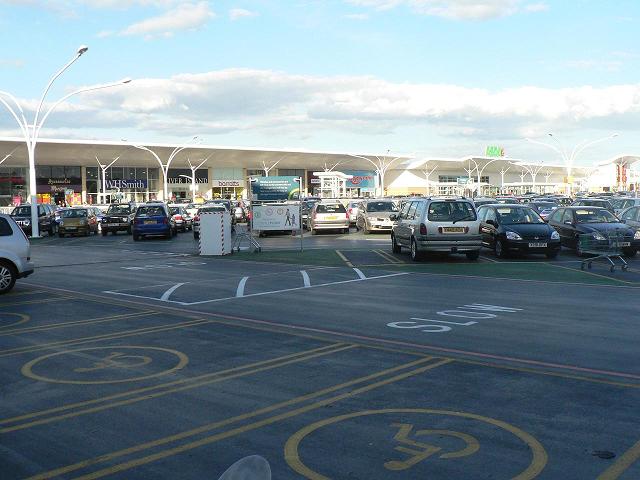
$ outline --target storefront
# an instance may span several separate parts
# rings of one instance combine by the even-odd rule
[[[189,169],[169,169],[167,177],[169,200],[174,201],[181,199],[192,199],[200,197],[204,198],[209,190],[209,171],[206,167],[196,170],[195,175],[196,190],[195,195],[192,191],[192,171]]]
[[[19,205],[28,201],[27,196],[26,182],[27,170],[26,168],[18,167],[0,166],[0,206]]]
[[[50,203],[60,205],[78,205],[82,204],[82,178],[80,166],[36,166],[36,190],[38,203]]]
[[[241,168],[216,168],[211,171],[213,177],[211,181],[212,197],[215,198],[222,198],[239,199],[245,197],[245,189],[244,170]]]
[[[114,167],[106,169],[106,195],[102,201],[102,185],[101,170],[97,167],[86,167],[86,184],[87,200],[89,204],[120,202],[143,202],[158,199],[159,181],[159,169],[142,167]]]
[[[376,180],[376,173],[373,171],[344,170],[343,173],[352,177],[347,180],[346,187],[348,196],[353,197],[366,197],[375,196]]]

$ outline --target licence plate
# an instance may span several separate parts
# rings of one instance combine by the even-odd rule
[[[143,224],[156,224],[156,221],[152,220],[147,220],[143,222],[145,223]]]
[[[630,242],[621,242],[621,247],[628,247],[630,246]]]
[[[335,220],[339,217],[335,216],[328,216],[327,215],[326,220]]]
[[[110,223],[106,225],[109,227],[116,227],[121,225],[117,223],[116,223]]]
[[[442,231],[444,232],[442,233],[464,233],[464,227],[443,227]]]
[[[547,247],[547,243],[529,243],[529,248],[545,248]]]
[[[73,231],[71,230],[77,230],[77,227],[66,227],[66,231],[67,230]]]

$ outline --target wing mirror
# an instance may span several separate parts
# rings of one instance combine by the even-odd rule
[[[573,222],[570,220],[567,220],[563,222],[565,225],[573,226]]]
[[[491,220],[487,220],[486,222],[488,225],[492,225],[492,226],[497,228],[498,225],[496,221],[489,219]]]

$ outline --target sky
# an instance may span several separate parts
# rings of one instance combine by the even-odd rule
[[[90,47],[54,84],[47,96],[47,106],[78,88],[130,78],[129,84],[75,96],[55,109],[44,126],[40,137],[148,142],[181,142],[198,134],[209,145],[403,155],[449,157],[482,154],[488,145],[500,145],[511,158],[562,164],[560,155],[548,147],[525,140],[529,138],[571,151],[579,143],[614,136],[583,150],[576,164],[590,164],[624,154],[640,154],[640,81],[637,76],[640,65],[640,2],[633,0],[246,0],[197,1],[161,0],[0,0],[0,89],[16,96],[30,118],[50,77],[72,58],[81,44]],[[0,110],[0,136],[18,136],[17,125],[7,111]]]

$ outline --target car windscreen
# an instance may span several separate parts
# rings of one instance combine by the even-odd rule
[[[164,216],[165,214],[163,208],[159,206],[140,206],[137,211],[136,216]]]
[[[346,213],[346,209],[343,205],[338,203],[339,204],[318,204],[316,208],[316,213],[324,214],[325,213]]]
[[[429,205],[428,214],[428,221],[435,221],[446,222],[451,221],[473,221],[477,219],[476,213],[473,207],[469,202],[451,201],[444,201],[440,202],[433,202]]]
[[[366,208],[367,212],[398,212],[399,210],[397,203],[386,201],[378,201],[376,202],[367,202]]]
[[[205,207],[198,209],[198,214],[202,213],[221,212],[226,212],[226,208],[222,205],[218,205],[220,206],[215,206]]]
[[[13,210],[12,215],[23,216],[32,214],[31,213],[31,208],[28,206],[18,206]]]
[[[626,198],[620,198],[616,199],[612,199],[610,202],[614,209],[622,209],[624,206],[627,200]]]
[[[87,217],[88,212],[84,209],[80,210],[70,209],[68,210],[63,210],[61,214],[62,218],[82,218]]]
[[[169,211],[171,215],[175,215],[180,213],[180,211],[179,207],[169,207]]]
[[[558,208],[557,207],[559,206],[557,204],[549,202],[537,202],[535,203],[530,203],[529,205],[535,208],[540,211],[546,209]]]
[[[499,220],[501,224],[511,225],[518,224],[532,224],[545,223],[533,209],[524,207],[500,207],[496,209],[498,214]]]
[[[111,205],[107,211],[107,214],[116,215],[129,215],[131,212],[131,207],[127,205],[122,206],[120,205]]]
[[[618,223],[619,221],[615,216],[608,211],[603,209],[578,209],[575,211],[577,223]]]

